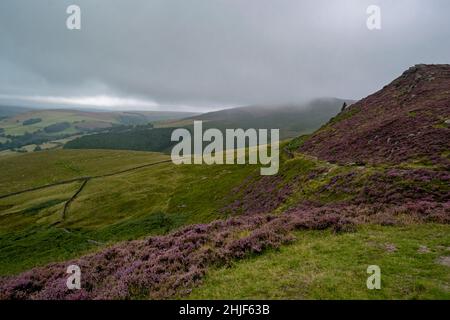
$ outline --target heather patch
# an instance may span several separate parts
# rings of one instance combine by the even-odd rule
[[[282,170],[277,176],[259,177],[250,177],[243,181],[241,185],[231,190],[229,196],[230,204],[221,209],[222,213],[231,214],[244,214],[248,215],[266,213],[283,210],[292,200],[299,193],[305,194],[316,188],[315,183],[316,180],[321,180],[323,175],[330,169],[325,164],[302,156],[283,162]]]
[[[63,263],[52,264],[42,268],[36,268],[17,276],[5,278],[0,283],[0,299],[135,299],[148,298],[161,299],[189,293],[198,284],[209,267],[227,265],[235,260],[261,253],[270,248],[277,248],[294,240],[292,232],[296,230],[322,230],[331,228],[337,232],[353,231],[355,224],[374,223],[388,225],[405,224],[405,217],[410,218],[409,222],[429,222],[450,223],[450,203],[407,203],[400,206],[391,205],[345,205],[313,206],[309,204],[300,205],[280,215],[246,215],[225,220],[220,220],[207,224],[189,226],[166,236],[159,236],[137,241],[130,241],[113,246],[98,253]],[[66,267],[72,264],[79,265],[82,271],[82,289],[77,291],[68,290],[65,284],[67,274],[65,274]]]
[[[372,164],[388,163],[397,164],[419,158],[424,158],[432,164],[448,168],[450,161],[441,155],[450,149],[450,128],[444,124],[450,117],[450,65],[419,65],[408,70],[400,77],[378,92],[352,105],[314,134],[300,146],[299,150],[328,161],[343,164],[349,163]]]
[[[379,169],[367,174],[361,173],[354,171],[335,176],[319,191],[323,193],[345,194],[352,198],[350,203],[379,203],[400,204],[410,201],[446,202],[450,200],[450,175],[448,172],[423,169],[404,170],[402,169]]]
[[[278,208],[283,202],[287,200],[292,193],[295,186],[295,181],[289,183],[285,183],[281,176],[266,176],[254,181],[253,183],[244,185],[236,188],[231,191],[231,194],[236,193],[240,193],[241,197],[233,201],[222,209],[222,213],[241,214],[251,215],[271,212]]]
[[[347,230],[352,224],[350,220],[325,211],[321,213],[308,211],[277,216],[263,215],[247,216],[220,221],[216,221],[209,224],[189,226],[169,235],[149,238],[145,240],[126,242],[106,249],[98,253],[64,263],[51,264],[42,268],[36,268],[17,276],[2,278],[0,286],[0,299],[119,299],[142,298],[167,298],[178,294],[189,293],[193,286],[198,284],[209,266],[227,264],[236,259],[263,252],[268,248],[276,248],[293,240],[291,232],[295,230],[332,228],[337,231]],[[66,267],[73,264],[80,266],[82,273],[82,290],[68,290],[65,283],[67,278]],[[235,237],[236,233],[240,233],[242,237]]]

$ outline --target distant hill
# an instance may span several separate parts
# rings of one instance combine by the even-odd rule
[[[106,149],[151,151],[166,152],[175,144],[170,141],[172,129],[181,126],[192,130],[193,120],[202,120],[204,129],[215,128],[220,130],[242,128],[269,129],[273,128],[280,129],[280,138],[285,139],[298,135],[312,132],[340,111],[344,102],[349,104],[353,101],[329,98],[331,99],[318,99],[304,105],[288,106],[263,106],[243,107],[208,113],[179,120],[156,123],[156,128],[135,128],[119,131],[114,131],[84,136],[69,142],[64,147],[68,149]]]
[[[344,102],[350,104],[354,101],[334,98],[322,98],[313,100],[307,103],[292,105],[268,106],[252,106],[229,109],[203,114],[178,121],[167,122],[161,125],[167,127],[187,126],[191,125],[194,120],[203,120],[205,128],[231,129],[238,128],[249,129],[247,128],[264,129],[278,128],[282,139],[294,137],[301,134],[311,133],[322,125],[332,117],[339,113]]]
[[[300,150],[326,160],[341,163],[400,163],[410,161],[449,165],[450,135],[450,65],[416,65],[405,72],[398,78],[381,90],[354,104],[329,122],[304,143]]]
[[[148,122],[167,121],[171,121],[188,117],[196,116],[199,113],[187,112],[161,111],[128,111],[126,112],[119,112],[119,118],[123,124],[144,124]]]
[[[194,115],[194,113],[182,112],[137,111],[124,112],[100,111],[86,111],[62,109],[51,109],[47,110],[29,110],[23,113],[12,114],[9,118],[0,121],[0,128],[4,128],[5,134],[16,135],[20,135],[26,132],[31,133],[44,129],[45,127],[59,123],[68,123],[71,125],[64,130],[69,133],[88,131],[110,127],[114,125],[141,125],[150,122],[166,120],[174,120],[183,118]],[[41,121],[29,124],[26,122],[32,119],[41,119]]]
[[[21,150],[28,145],[27,150],[33,150],[37,145],[41,145],[47,142],[59,140],[86,134],[108,131],[116,127],[124,126],[125,127],[146,125],[150,122],[178,119],[194,115],[196,113],[179,112],[140,111],[122,112],[112,112],[59,109],[51,109],[47,110],[19,108],[12,108],[4,109],[9,116],[0,120],[0,150],[6,150],[10,149]],[[62,145],[58,142],[56,146]]]
[[[29,111],[33,109],[29,108],[23,107],[18,107],[4,106],[0,105],[0,120],[5,118],[10,117],[17,115],[21,113],[24,113]]]

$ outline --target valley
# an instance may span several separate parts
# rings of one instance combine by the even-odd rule
[[[446,120],[450,117],[448,100],[449,66],[420,66],[409,70],[376,93],[346,108],[313,133],[285,140],[280,145],[279,173],[272,176],[260,176],[259,165],[204,165],[175,165],[165,153],[123,150],[62,149],[10,155],[0,158],[0,261],[0,299],[171,299],[175,298],[254,299],[448,299],[450,283],[448,268],[450,240],[450,177],[448,169],[449,131]],[[79,265],[83,273],[81,290],[71,291],[64,285],[66,267],[72,264]],[[369,291],[366,286],[368,265],[381,265],[381,290]]]

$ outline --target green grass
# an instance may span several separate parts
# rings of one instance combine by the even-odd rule
[[[0,167],[1,171],[0,180],[0,195],[65,180],[76,178],[82,176],[99,175],[163,160],[171,159],[167,156],[159,153],[106,150],[51,150],[25,154],[19,154],[15,156],[0,157]]]
[[[45,264],[57,261],[63,261],[89,252],[98,248],[98,246],[88,241],[88,238],[78,233],[69,233],[61,228],[42,225],[36,225],[13,233],[0,233],[0,275],[15,274],[28,269]]]
[[[186,165],[176,166],[169,162],[107,176],[90,179],[78,197],[72,202],[63,220],[62,214],[64,205],[81,186],[82,180],[0,199],[0,275],[14,274],[49,263],[75,258],[117,242],[166,233],[186,225],[227,218],[220,210],[240,194],[232,191],[247,177],[259,178],[259,166],[239,165]],[[356,233],[334,234],[329,231],[312,231],[296,232],[297,241],[278,250],[270,250],[261,255],[235,262],[231,267],[210,270],[202,285],[194,290],[188,298],[243,299],[360,299],[426,299],[430,298],[449,299],[450,275],[449,268],[435,263],[440,256],[450,256],[450,226],[426,224],[397,227],[361,226]],[[145,152],[97,150],[53,150],[27,154],[0,157],[0,195],[58,181],[88,176],[98,176],[168,159],[167,155]],[[292,160],[282,155],[280,171],[284,184],[298,178],[296,188],[288,200],[276,212],[280,212],[304,200],[315,200],[327,203],[344,199],[349,195],[318,191],[337,175],[356,170],[360,179],[382,168],[343,166],[333,165],[296,153]],[[378,264],[382,270],[382,290],[370,291],[365,287],[367,265]],[[421,245],[427,246],[431,252],[424,254],[416,252]],[[322,174],[309,178],[310,171],[324,169]],[[393,244],[398,249],[394,252],[388,252],[385,246]]]
[[[208,222],[226,217],[218,210],[227,204],[230,190],[240,184],[245,177],[259,170],[259,166],[228,165],[206,166],[198,165],[176,166],[169,162],[109,176],[90,179],[76,199],[71,204],[63,221],[62,214],[65,202],[72,197],[81,185],[81,181],[45,188],[0,199],[0,275],[15,273],[37,266],[79,256],[85,253],[122,240],[136,239],[152,235],[163,234],[185,225]],[[58,181],[81,177],[102,175],[168,159],[166,155],[144,152],[87,150],[53,150],[1,158],[0,167],[4,173],[0,178],[0,188],[3,194]]]
[[[117,116],[111,113],[92,113],[70,110],[39,110],[35,111],[32,111],[14,116],[0,121],[0,128],[5,129],[5,134],[12,135],[24,135],[26,132],[33,133],[55,123],[68,122],[72,124],[83,121],[99,121],[107,123],[120,123],[120,122]],[[23,125],[23,121],[33,118],[39,118],[43,121],[30,125]],[[74,127],[72,126],[58,133],[75,133],[79,131]]]
[[[361,226],[356,233],[334,234],[329,231],[308,231],[296,232],[296,240],[293,244],[284,246],[277,250],[271,250],[261,255],[235,262],[232,266],[212,270],[208,273],[201,286],[194,289],[188,298],[193,299],[450,299],[450,267],[442,265],[437,262],[440,256],[450,256],[450,226],[446,225],[423,224],[399,227]],[[367,290],[366,281],[369,276],[366,272],[369,265],[378,265],[381,269],[381,290]],[[418,253],[420,246],[426,246],[430,252],[426,253]],[[387,249],[394,246],[396,250],[391,252]]]
[[[118,174],[90,179],[72,204],[62,221],[62,213],[66,201],[71,198],[81,185],[81,181],[23,193],[0,200],[0,248],[9,247],[1,256],[5,262],[0,269],[0,274],[23,271],[31,264],[27,260],[33,261],[35,266],[59,260],[63,257],[76,257],[86,252],[85,248],[95,250],[96,246],[85,246],[88,239],[108,245],[118,241],[141,238],[147,236],[165,233],[185,225],[209,222],[213,220],[227,218],[221,209],[240,196],[239,192],[230,192],[247,177],[259,178],[259,166],[241,165],[186,165],[176,166],[169,162]],[[166,155],[144,152],[93,150],[53,150],[0,158],[0,167],[3,173],[0,177],[0,191],[4,194],[69,179],[90,176],[98,176],[168,159]],[[349,195],[319,191],[333,177],[356,168],[335,166],[297,153],[294,159],[281,158],[280,174],[286,184],[299,177],[294,192],[286,202],[278,208],[276,212],[281,212],[304,200],[314,200],[326,203],[344,199]],[[59,240],[67,246],[67,238],[51,238],[56,229],[72,232],[67,250],[61,256]],[[18,233],[27,235],[27,245],[16,245],[9,241]],[[41,242],[54,243],[56,249],[39,252]],[[325,173],[309,179],[310,171],[325,168]],[[361,180],[373,169],[367,168],[361,171]],[[22,256],[25,251],[27,259],[15,259],[14,256]]]

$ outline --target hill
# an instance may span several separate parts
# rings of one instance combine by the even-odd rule
[[[17,149],[21,151],[33,151],[39,144],[39,148],[52,147],[59,147],[69,140],[88,133],[102,132],[110,130],[118,126],[125,126],[125,127],[148,124],[150,122],[172,119],[177,119],[192,115],[195,113],[179,112],[136,111],[130,112],[111,112],[58,109],[43,110],[38,109],[12,115],[0,121],[0,150]],[[57,141],[54,143],[47,142]]]
[[[111,127],[114,125],[139,125],[146,124],[150,122],[172,119],[178,119],[192,115],[192,113],[182,112],[168,112],[146,111],[122,112],[96,111],[86,111],[63,109],[51,109],[47,110],[34,110],[18,114],[0,121],[0,128],[4,129],[5,134],[10,135],[21,135],[26,132],[33,133],[39,130],[43,130],[48,126],[60,123],[67,123],[71,125],[60,132],[80,132]]]
[[[348,136],[349,125],[338,126],[359,113],[361,123],[356,122],[351,141],[363,141],[372,122],[361,116],[366,112],[363,101],[356,103],[362,111],[352,113],[350,107],[309,137],[299,137],[283,143],[278,176],[259,176],[259,165],[174,165],[163,155],[125,151],[73,150],[55,150],[0,159],[0,167],[8,169],[8,175],[0,178],[3,191],[0,195],[0,254],[1,266],[0,299],[162,299],[182,297],[239,298],[409,298],[449,299],[450,195],[450,176],[443,160],[440,143],[421,152],[423,156],[437,162],[384,159],[377,153],[388,141],[374,139],[373,157],[355,146],[355,154],[350,146],[336,158],[330,158],[334,153],[313,153],[324,148],[328,141],[316,138],[327,133],[329,139]],[[424,106],[421,93],[440,106],[447,94],[446,76],[436,74],[431,95],[424,87],[408,100],[411,104]],[[83,269],[82,290],[71,291],[65,286],[67,265],[77,264]],[[383,290],[366,290],[367,266],[374,264],[382,267]],[[379,119],[397,118],[399,111],[374,103]],[[406,122],[405,134],[416,134],[415,122]],[[390,97],[391,87],[387,86],[375,95],[381,97]],[[416,155],[415,145],[403,144],[406,154]],[[426,69],[447,68],[443,66],[419,66]],[[446,136],[446,131],[439,131],[437,141]],[[33,175],[34,170],[44,170],[47,174]],[[389,130],[397,128],[382,121]],[[395,137],[396,131],[385,133]],[[12,183],[14,175],[21,178]],[[147,154],[149,162],[142,164]],[[361,158],[371,160],[356,163]],[[391,103],[387,98],[379,102]],[[13,185],[14,192],[7,191]]]
[[[326,160],[341,163],[385,163],[398,164],[404,162],[419,162],[450,167],[450,65],[416,65],[405,72],[398,78],[381,90],[354,104],[316,132],[299,150]]]
[[[221,130],[237,128],[244,128],[267,129],[276,128],[280,129],[280,135],[282,139],[291,138],[303,134],[311,133],[322,125],[341,110],[343,103],[351,104],[354,101],[331,98],[321,98],[303,104],[291,105],[267,106],[256,106],[240,107],[207,113],[177,121],[171,121],[160,123],[159,126],[170,127],[187,127],[191,125],[194,120],[203,120],[205,128],[217,128]]]
[[[17,115],[21,113],[24,113],[29,111],[32,110],[32,109],[24,107],[16,107],[0,105],[0,120],[6,118],[11,117]]]
[[[239,128],[246,129],[252,128],[261,129],[279,128],[281,140],[301,134],[310,133],[326,122],[331,117],[337,114],[342,107],[344,100],[336,99],[317,99],[304,105],[290,106],[259,106],[236,108],[213,112],[173,121],[162,121],[155,123],[155,128],[148,128],[144,130],[140,128],[135,128],[119,131],[113,131],[80,137],[67,143],[63,148],[72,149],[106,149],[152,151],[157,152],[167,152],[175,143],[170,141],[171,133],[175,127],[185,127],[192,131],[194,119],[203,121],[204,130],[211,128],[222,130]]]

